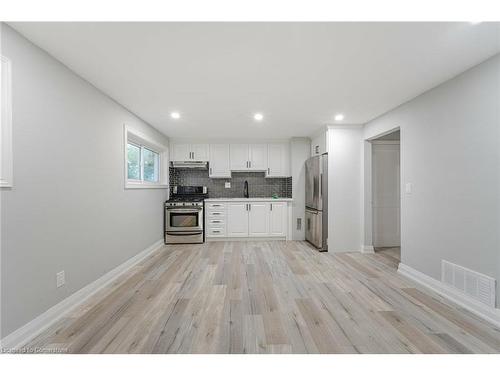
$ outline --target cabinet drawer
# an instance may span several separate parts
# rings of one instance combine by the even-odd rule
[[[224,211],[226,207],[225,203],[218,203],[212,202],[214,203],[208,203],[207,202],[206,207],[209,212],[210,210],[217,211]]]
[[[224,226],[225,224],[225,218],[223,217],[220,218],[216,217],[211,217],[207,218],[207,225],[210,226]]]
[[[208,229],[207,227],[207,232],[206,236],[209,237],[225,237],[225,228],[219,227],[209,227]]]
[[[209,211],[207,212],[208,216],[209,219],[224,218],[226,215],[225,211],[219,210],[212,210],[214,211]]]

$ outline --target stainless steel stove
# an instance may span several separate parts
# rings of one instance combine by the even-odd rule
[[[166,244],[196,243],[204,243],[204,200],[207,196],[208,191],[206,186],[174,186],[172,192],[171,198],[165,202],[165,217],[164,215],[165,241]]]

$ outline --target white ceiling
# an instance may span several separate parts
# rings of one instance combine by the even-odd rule
[[[500,51],[500,23],[168,23],[10,23],[14,28],[114,99],[167,135],[173,137],[220,137],[283,138],[291,136],[308,136],[324,124],[333,123],[334,113],[345,113],[344,123],[355,124],[364,123],[488,58]],[[252,117],[254,112],[263,112],[265,120],[257,124]],[[168,114],[173,110],[181,112],[181,120],[172,120]]]

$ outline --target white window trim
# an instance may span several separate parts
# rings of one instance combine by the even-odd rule
[[[161,144],[147,136],[124,124],[124,183],[125,189],[168,189],[168,173],[169,159],[168,146]],[[142,158],[142,148],[145,147],[159,154],[159,182],[149,182],[141,180],[128,180],[128,166],[127,145],[129,142],[137,145],[141,147],[141,160]],[[141,178],[143,173],[141,167]]]
[[[12,106],[11,73],[11,62],[7,57],[0,55],[1,60],[0,79],[0,100],[2,113],[0,115],[0,147],[1,151],[0,158],[0,188],[13,188],[13,162],[12,139]]]

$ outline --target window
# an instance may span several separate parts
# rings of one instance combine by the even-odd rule
[[[168,172],[167,147],[157,143],[130,129],[125,126],[125,175],[125,188],[166,188],[168,184]]]
[[[141,180],[141,150],[140,146],[131,143],[127,143],[127,150],[128,180]]]
[[[146,148],[142,148],[143,164],[143,180],[150,182],[158,182],[159,160],[159,154],[153,151]]]

